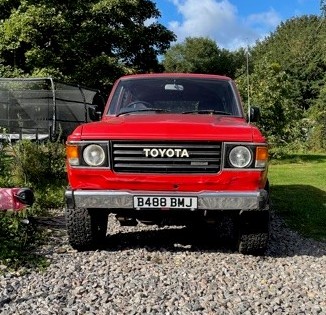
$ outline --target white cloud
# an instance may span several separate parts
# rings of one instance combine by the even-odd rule
[[[275,10],[271,8],[269,11],[260,13],[258,14],[254,14],[250,15],[247,19],[250,24],[253,25],[261,25],[268,26],[274,28],[278,25],[280,24],[281,20],[280,16],[278,14]]]
[[[169,27],[177,36],[179,42],[183,41],[186,37],[200,37],[198,36],[208,37],[216,41],[219,46],[229,49],[234,49],[252,44],[258,39],[266,36],[270,29],[275,27],[280,21],[280,19],[274,10],[241,18],[238,13],[237,7],[228,0],[171,0],[176,7],[182,18],[182,21],[170,21]]]

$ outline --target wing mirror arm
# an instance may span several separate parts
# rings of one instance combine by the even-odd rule
[[[98,121],[100,120],[102,116],[102,112],[98,110],[98,106],[97,105],[93,105],[88,107],[88,115],[91,121]]]
[[[250,107],[248,112],[248,116],[247,118],[248,122],[256,122],[260,120],[260,109],[258,107],[252,106],[254,107]]]

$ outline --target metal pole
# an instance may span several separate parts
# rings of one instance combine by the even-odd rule
[[[248,111],[248,121],[250,124],[250,105],[251,107],[250,100],[250,87],[249,70],[249,44],[247,47],[246,64],[246,68],[247,84],[247,95]]]
[[[51,83],[52,96],[53,104],[53,110],[52,127],[52,136],[55,136],[56,134],[56,119],[57,115],[56,110],[56,100],[55,85],[53,79],[50,77],[49,79]],[[50,140],[52,140],[51,137],[51,133],[50,136]]]

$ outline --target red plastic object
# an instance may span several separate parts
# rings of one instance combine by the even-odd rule
[[[31,190],[27,188],[0,188],[0,211],[4,211],[8,210],[19,211],[25,208],[26,208],[27,205],[31,205],[33,202],[33,194]]]

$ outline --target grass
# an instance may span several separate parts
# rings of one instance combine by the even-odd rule
[[[317,240],[326,242],[326,154],[306,155],[295,154],[289,155],[280,160],[272,161],[269,171],[269,178],[271,186],[271,197],[274,210],[283,217],[288,225],[303,235]]]

